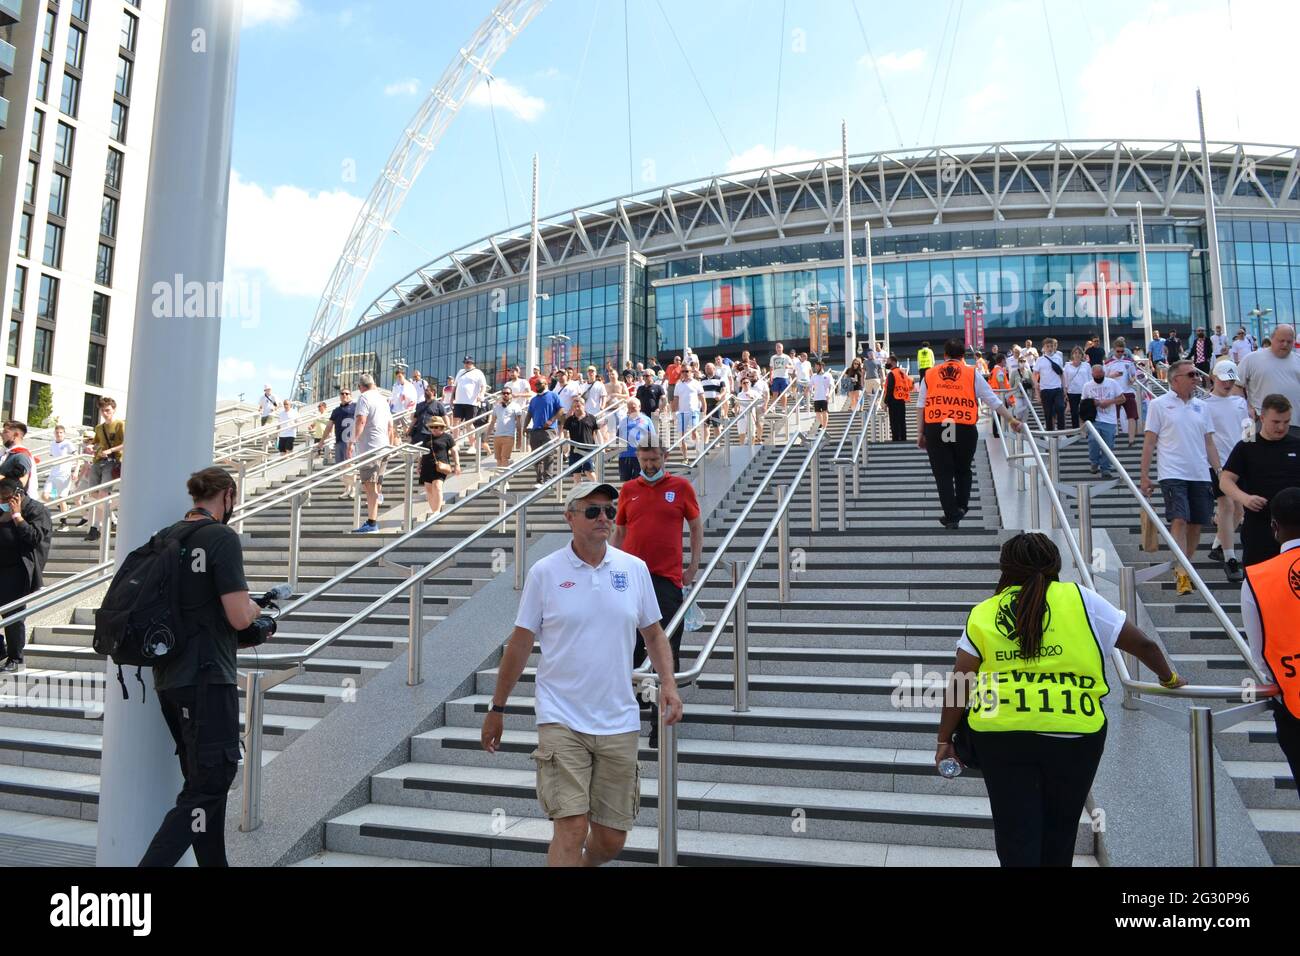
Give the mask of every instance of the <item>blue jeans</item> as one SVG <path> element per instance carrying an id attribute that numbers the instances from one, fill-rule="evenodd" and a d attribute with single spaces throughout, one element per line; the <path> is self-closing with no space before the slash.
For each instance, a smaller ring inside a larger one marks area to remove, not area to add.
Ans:
<path id="1" fill-rule="evenodd" d="M 1104 470 L 1111 470 L 1110 460 L 1105 456 L 1099 443 L 1094 436 L 1089 435 L 1089 458 L 1090 464 Z M 1113 450 L 1114 446 L 1116 425 L 1112 423 L 1096 420 L 1092 423 L 1105 440 L 1107 447 Z"/>

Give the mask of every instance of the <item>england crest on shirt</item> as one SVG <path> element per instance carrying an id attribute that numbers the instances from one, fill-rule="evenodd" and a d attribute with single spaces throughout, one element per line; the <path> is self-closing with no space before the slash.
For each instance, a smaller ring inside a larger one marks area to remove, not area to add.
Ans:
<path id="1" fill-rule="evenodd" d="M 623 571 L 611 571 L 612 585 L 615 591 L 622 592 L 626 591 L 629 585 L 628 578 L 628 573 Z"/>
<path id="2" fill-rule="evenodd" d="M 675 500 L 675 491 L 666 491 L 664 495 L 666 502 L 671 503 Z"/>

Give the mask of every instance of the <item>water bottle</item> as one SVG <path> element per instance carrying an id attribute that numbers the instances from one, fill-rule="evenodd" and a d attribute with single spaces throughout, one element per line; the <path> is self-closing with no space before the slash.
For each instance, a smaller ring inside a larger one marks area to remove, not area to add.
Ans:
<path id="1" fill-rule="evenodd" d="M 962 774 L 962 767 L 959 761 L 953 757 L 948 757 L 939 762 L 938 769 L 941 776 L 948 779 L 956 778 Z"/>
<path id="2" fill-rule="evenodd" d="M 266 597 L 274 601 L 284 600 L 291 597 L 293 593 L 293 588 L 287 583 L 281 583 L 266 593 Z"/>
<path id="3" fill-rule="evenodd" d="M 683 626 L 685 631 L 696 631 L 701 629 L 706 623 L 704 614 L 697 603 L 690 606 L 684 619 Z M 688 588 L 682 588 L 683 597 L 687 596 Z"/>

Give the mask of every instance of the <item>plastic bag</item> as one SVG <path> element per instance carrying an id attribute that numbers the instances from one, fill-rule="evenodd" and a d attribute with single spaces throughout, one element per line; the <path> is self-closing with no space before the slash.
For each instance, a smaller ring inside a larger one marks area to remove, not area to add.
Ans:
<path id="1" fill-rule="evenodd" d="M 683 626 L 685 631 L 697 631 L 704 627 L 706 622 L 704 614 L 698 603 L 690 605 L 684 619 Z M 683 597 L 685 598 L 689 591 L 689 588 L 682 588 Z"/>

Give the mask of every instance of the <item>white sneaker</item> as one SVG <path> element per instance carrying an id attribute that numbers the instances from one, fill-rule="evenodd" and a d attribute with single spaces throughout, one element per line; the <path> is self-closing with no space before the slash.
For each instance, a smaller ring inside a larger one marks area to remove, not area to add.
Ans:
<path id="1" fill-rule="evenodd" d="M 377 503 L 381 505 L 384 503 L 384 494 L 380 493 L 377 498 Z"/>

